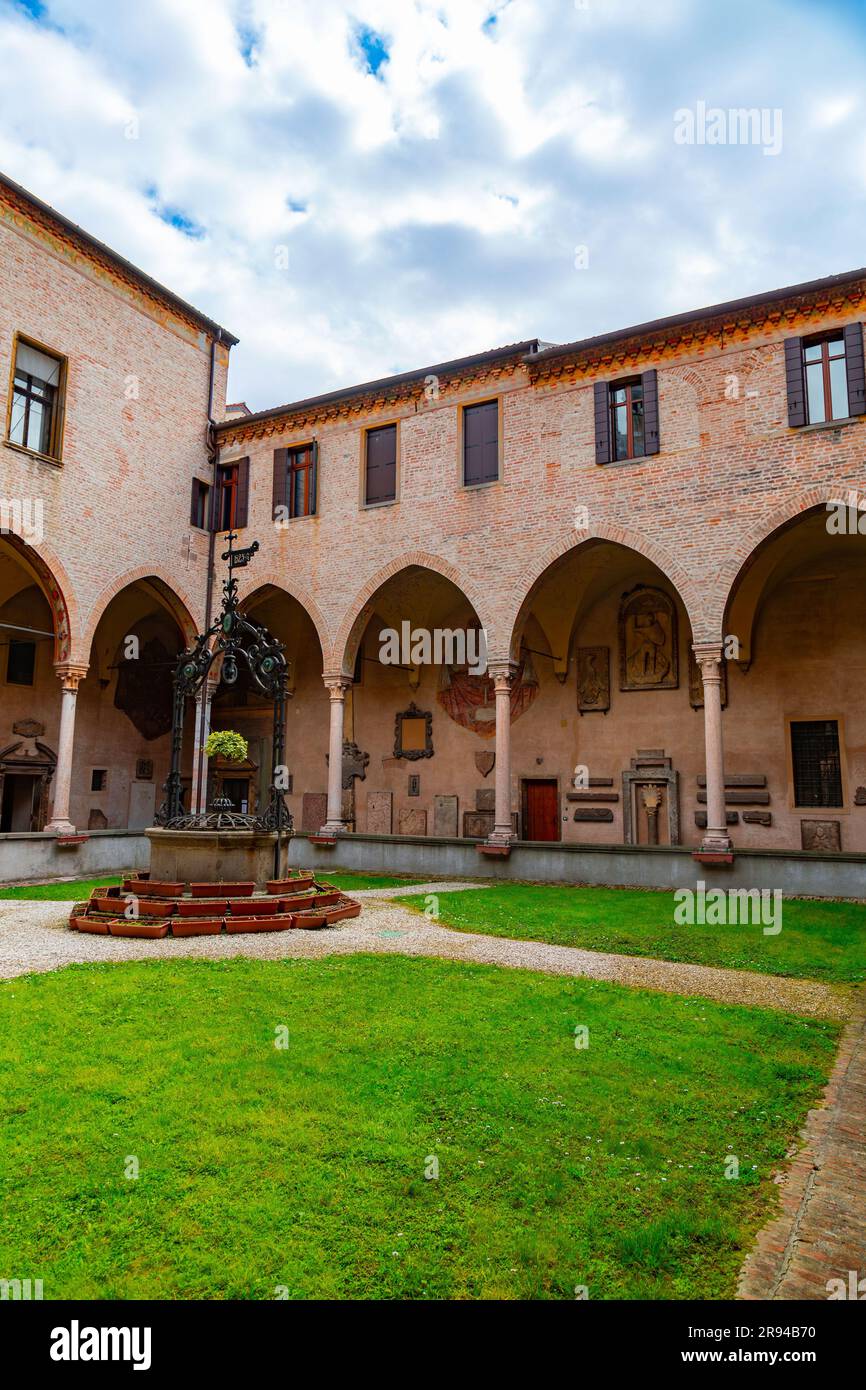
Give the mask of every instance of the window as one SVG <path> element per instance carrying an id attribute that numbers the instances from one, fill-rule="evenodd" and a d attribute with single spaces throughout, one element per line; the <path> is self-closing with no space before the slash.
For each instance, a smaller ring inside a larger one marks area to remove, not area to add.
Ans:
<path id="1" fill-rule="evenodd" d="M 49 354 L 33 344 L 19 337 L 15 344 L 15 359 L 7 436 L 11 442 L 46 456 L 60 457 L 62 403 L 65 368 L 64 360 Z"/>
<path id="2" fill-rule="evenodd" d="M 660 453 L 658 380 L 656 369 L 652 368 L 632 377 L 611 381 L 594 382 L 595 456 L 598 465 L 625 460 L 640 460 Z"/>
<path id="3" fill-rule="evenodd" d="M 611 457 L 616 460 L 644 457 L 645 452 L 644 407 L 643 381 L 639 377 L 629 381 L 613 383 L 609 386 Z"/>
<path id="4" fill-rule="evenodd" d="M 6 678 L 8 684 L 27 686 L 32 686 L 34 682 L 36 647 L 35 642 L 11 639 L 9 643 Z"/>
<path id="5" fill-rule="evenodd" d="M 367 506 L 396 500 L 397 442 L 397 426 L 394 424 L 368 430 L 365 435 L 366 457 L 366 479 L 365 498 Z"/>
<path id="6" fill-rule="evenodd" d="M 228 463 L 219 465 L 217 469 L 217 491 L 213 525 L 217 532 L 243 528 L 247 525 L 248 517 L 249 471 L 249 458 L 244 458 Z"/>
<path id="7" fill-rule="evenodd" d="M 466 406 L 463 410 L 463 485 L 475 485 L 497 480 L 499 472 L 499 402 L 494 400 L 475 405 Z"/>
<path id="8" fill-rule="evenodd" d="M 91 792 L 101 792 L 107 789 L 107 769 L 93 769 L 91 776 Z"/>
<path id="9" fill-rule="evenodd" d="M 317 472 L 318 450 L 317 441 L 289 448 L 281 448 L 274 451 L 273 478 L 273 518 L 278 524 L 288 519 L 312 516 L 316 515 L 317 499 Z"/>
<path id="10" fill-rule="evenodd" d="M 800 807 L 843 807 L 843 793 L 838 725 L 836 720 L 791 721 L 791 741 L 794 790 L 794 805 Z"/>
<path id="11" fill-rule="evenodd" d="M 848 419 L 849 410 L 845 340 L 841 331 L 832 336 L 816 340 L 803 340 L 803 361 L 805 374 L 808 423 L 818 423 L 834 419 Z"/>
<path id="12" fill-rule="evenodd" d="M 207 484 L 195 476 L 192 480 L 192 488 L 190 518 L 190 525 L 202 529 L 208 529 L 208 503 L 210 490 Z"/>

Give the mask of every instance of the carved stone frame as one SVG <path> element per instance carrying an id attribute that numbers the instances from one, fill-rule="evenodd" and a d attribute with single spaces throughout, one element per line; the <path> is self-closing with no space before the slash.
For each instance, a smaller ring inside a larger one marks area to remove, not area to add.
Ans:
<path id="1" fill-rule="evenodd" d="M 432 711 L 424 711 L 420 709 L 412 702 L 407 710 L 397 713 L 395 720 L 395 728 L 394 757 L 412 761 L 432 757 L 434 753 L 432 737 Z M 425 719 L 425 747 L 421 749 L 414 749 L 404 750 L 402 744 L 403 722 L 408 719 Z"/>
<path id="2" fill-rule="evenodd" d="M 680 843 L 678 787 L 678 772 L 670 768 L 646 766 L 639 769 L 626 770 L 622 772 L 623 804 L 623 832 L 624 844 L 637 845 L 637 817 L 636 794 L 640 785 L 662 785 L 666 787 L 667 797 L 669 845 L 674 846 Z"/>
<path id="3" fill-rule="evenodd" d="M 618 610 L 618 634 L 620 691 L 626 692 L 645 690 L 677 689 L 679 685 L 679 642 L 677 609 L 674 597 L 658 586 L 641 583 L 622 595 Z M 629 678 L 627 662 L 626 637 L 626 613 L 639 598 L 654 595 L 661 601 L 669 616 L 671 645 L 671 660 L 669 674 L 664 678 L 637 684 Z"/>

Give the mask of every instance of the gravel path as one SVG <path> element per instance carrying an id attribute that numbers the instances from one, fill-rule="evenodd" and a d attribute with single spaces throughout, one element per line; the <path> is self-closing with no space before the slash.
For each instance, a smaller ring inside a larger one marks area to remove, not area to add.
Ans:
<path id="1" fill-rule="evenodd" d="M 452 931 L 382 899 L 408 891 L 404 888 L 357 891 L 365 905 L 361 917 L 319 932 L 301 931 L 146 941 L 87 935 L 69 931 L 66 925 L 72 903 L 0 900 L 0 978 L 51 970 L 76 962 L 98 962 L 166 958 L 223 958 L 239 956 L 262 959 L 309 958 L 364 952 L 433 956 L 609 981 L 671 993 L 702 996 L 727 1003 L 777 1008 L 806 1015 L 845 1019 L 852 1015 L 856 993 L 854 987 L 788 979 L 755 973 L 584 950 L 578 948 Z M 438 884 L 411 886 L 415 892 L 483 886 Z"/>

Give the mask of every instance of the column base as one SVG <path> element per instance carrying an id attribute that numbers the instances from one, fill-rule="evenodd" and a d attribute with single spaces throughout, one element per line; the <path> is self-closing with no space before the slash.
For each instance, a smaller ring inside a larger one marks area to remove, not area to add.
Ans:
<path id="1" fill-rule="evenodd" d="M 702 853 L 730 853 L 733 849 L 733 843 L 730 837 L 726 832 L 716 831 L 708 831 L 702 838 L 700 849 Z"/>
<path id="2" fill-rule="evenodd" d="M 318 837 L 330 838 L 348 833 L 347 823 L 342 821 L 331 821 L 329 820 L 318 830 Z"/>
<path id="3" fill-rule="evenodd" d="M 63 819 L 49 821 L 45 826 L 46 833 L 53 833 L 61 836 L 76 835 L 76 828 L 69 820 Z"/>

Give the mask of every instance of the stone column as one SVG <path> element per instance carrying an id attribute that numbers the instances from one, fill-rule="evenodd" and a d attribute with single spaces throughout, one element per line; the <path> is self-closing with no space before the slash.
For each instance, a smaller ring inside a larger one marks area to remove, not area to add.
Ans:
<path id="1" fill-rule="evenodd" d="M 514 840 L 511 807 L 511 768 L 510 753 L 511 731 L 511 691 L 516 672 L 516 666 L 509 662 L 489 668 L 495 691 L 496 722 L 495 749 L 496 753 L 495 770 L 495 805 L 494 828 L 486 843 L 496 845 L 510 845 Z"/>
<path id="2" fill-rule="evenodd" d="M 208 760 L 199 754 L 206 742 L 211 728 L 211 709 L 213 697 L 217 688 L 217 683 L 206 678 L 196 695 L 195 738 L 193 757 L 191 799 L 191 813 L 196 814 L 205 813 L 207 806 Z"/>
<path id="3" fill-rule="evenodd" d="M 351 685 L 351 678 L 343 675 L 337 677 L 325 676 L 324 681 L 330 696 L 330 723 L 329 746 L 327 820 L 319 833 L 329 835 L 345 833 L 346 824 L 342 817 L 342 773 L 344 730 L 344 717 L 346 693 Z"/>
<path id="4" fill-rule="evenodd" d="M 56 768 L 54 776 L 54 798 L 51 818 L 45 827 L 47 831 L 63 835 L 75 833 L 75 828 L 69 818 L 69 811 L 74 743 L 74 734 L 77 696 L 79 684 L 86 674 L 88 667 L 62 663 L 55 667 L 61 682 L 61 711 Z"/>
<path id="5" fill-rule="evenodd" d="M 707 825 L 701 847 L 704 852 L 729 853 L 732 847 L 726 821 L 721 686 L 721 644 L 694 643 L 693 650 L 702 675 L 704 704 L 707 811 Z"/>

